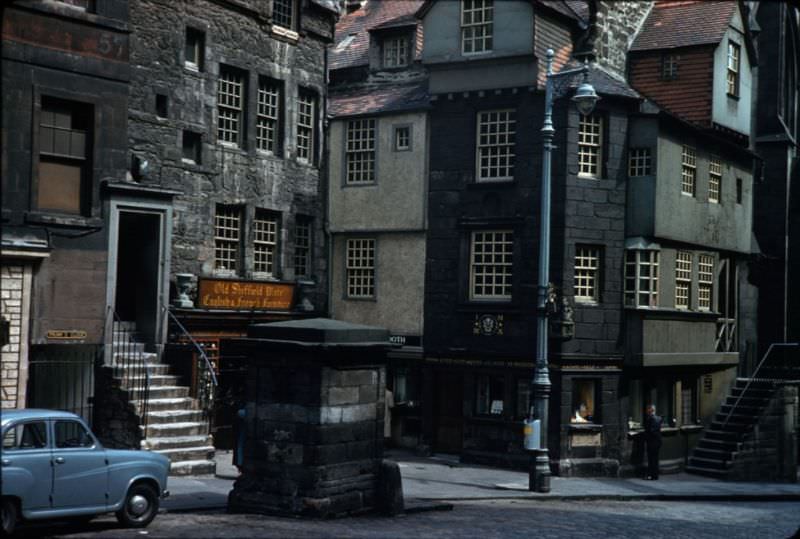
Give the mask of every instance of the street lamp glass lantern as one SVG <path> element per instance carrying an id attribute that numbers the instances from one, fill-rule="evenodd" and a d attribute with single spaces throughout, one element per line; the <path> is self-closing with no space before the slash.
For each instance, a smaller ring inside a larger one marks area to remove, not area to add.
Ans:
<path id="1" fill-rule="evenodd" d="M 578 88 L 574 96 L 571 98 L 579 112 L 583 115 L 589 115 L 593 111 L 596 104 L 600 98 L 596 93 L 592 85 L 585 80 Z"/>

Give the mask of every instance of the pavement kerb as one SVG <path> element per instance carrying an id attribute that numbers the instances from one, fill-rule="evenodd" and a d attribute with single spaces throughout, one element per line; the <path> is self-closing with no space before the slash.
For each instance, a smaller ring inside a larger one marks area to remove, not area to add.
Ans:
<path id="1" fill-rule="evenodd" d="M 520 500 L 529 501 L 669 501 L 703 501 L 720 502 L 733 501 L 737 502 L 800 501 L 800 494 L 781 494 L 763 495 L 741 494 L 719 495 L 658 494 L 624 495 L 609 494 L 605 495 L 555 495 L 551 494 L 545 495 L 528 495 L 465 497 L 439 497 L 435 498 L 415 497 L 414 499 L 422 501 L 443 501 L 454 502 Z"/>

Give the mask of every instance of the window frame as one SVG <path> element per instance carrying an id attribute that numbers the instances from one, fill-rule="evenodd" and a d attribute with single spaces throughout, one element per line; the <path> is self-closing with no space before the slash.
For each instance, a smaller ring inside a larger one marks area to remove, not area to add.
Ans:
<path id="1" fill-rule="evenodd" d="M 264 76 L 259 76 L 256 94 L 256 150 L 271 155 L 277 156 L 281 155 L 284 109 L 283 104 L 284 86 L 282 81 Z"/>
<path id="2" fill-rule="evenodd" d="M 577 244 L 575 247 L 575 254 L 573 260 L 573 298 L 576 303 L 591 304 L 596 304 L 600 302 L 600 291 L 602 280 L 602 262 L 603 250 L 601 246 L 584 244 Z M 592 291 L 592 295 L 578 294 L 583 290 L 588 290 Z M 584 263 L 594 261 L 594 265 L 586 265 Z"/>
<path id="3" fill-rule="evenodd" d="M 604 116 L 600 113 L 596 111 L 588 115 L 578 114 L 578 137 L 577 141 L 578 157 L 578 177 L 585 178 L 598 179 L 602 177 L 603 162 L 604 154 Z M 592 131 L 590 132 L 585 129 L 591 127 Z"/>
<path id="4" fill-rule="evenodd" d="M 281 227 L 281 213 L 263 208 L 256 208 L 251 226 L 252 234 L 253 266 L 252 274 L 255 279 L 277 279 L 280 274 L 280 249 Z"/>
<path id="5" fill-rule="evenodd" d="M 205 67 L 205 32 L 195 27 L 186 26 L 184 37 L 185 38 L 184 49 L 184 68 L 190 71 L 197 72 L 203 72 Z M 190 36 L 195 38 L 192 48 L 192 59 L 190 59 L 188 54 L 190 45 Z"/>
<path id="6" fill-rule="evenodd" d="M 708 195 L 708 202 L 711 203 L 720 204 L 721 200 L 722 178 L 722 162 L 720 157 L 715 155 L 709 155 L 709 172 Z"/>
<path id="7" fill-rule="evenodd" d="M 678 54 L 672 53 L 663 53 L 661 60 L 661 80 L 674 80 L 678 78 L 679 63 L 680 57 Z"/>
<path id="8" fill-rule="evenodd" d="M 182 130 L 182 155 L 181 162 L 194 165 L 202 165 L 202 133 L 189 130 Z M 188 142 L 190 142 L 193 148 L 193 157 L 186 157 L 187 149 L 187 134 L 188 136 Z"/>
<path id="9" fill-rule="evenodd" d="M 247 73 L 241 70 L 227 65 L 220 64 L 216 96 L 217 123 L 216 130 L 217 142 L 224 146 L 243 149 L 245 145 L 246 123 Z M 231 91 L 223 91 L 223 88 L 239 88 L 238 96 Z M 232 135 L 222 135 L 226 133 L 236 133 L 235 140 L 228 140 Z M 227 102 L 223 103 L 220 96 L 227 96 Z M 226 126 L 222 126 L 225 121 L 229 122 Z M 236 125 L 235 129 L 231 128 L 232 123 Z"/>
<path id="10" fill-rule="evenodd" d="M 213 227 L 214 251 L 214 274 L 224 276 L 238 276 L 242 270 L 242 252 L 244 213 L 244 207 L 240 205 L 216 203 Z M 225 258 L 224 261 L 233 260 L 234 268 L 222 267 L 220 263 L 224 259 L 218 255 L 221 251 L 227 253 L 233 253 L 234 258 Z M 236 231 L 236 235 L 230 237 L 217 233 L 222 230 L 227 231 Z M 230 210 L 229 215 L 221 215 L 221 211 Z M 238 225 L 235 229 L 232 225 L 234 219 Z M 220 221 L 226 221 L 228 225 L 221 225 Z"/>
<path id="11" fill-rule="evenodd" d="M 385 69 L 401 69 L 407 67 L 410 63 L 410 42 L 407 35 L 403 34 L 401 35 L 393 35 L 383 38 L 381 45 L 381 66 Z"/>
<path id="12" fill-rule="evenodd" d="M 729 97 L 738 99 L 740 95 L 741 61 L 741 45 L 730 39 L 728 40 L 727 55 L 726 84 L 726 92 Z"/>
<path id="13" fill-rule="evenodd" d="M 305 163 L 312 164 L 316 163 L 316 138 L 317 140 L 316 128 L 318 113 L 318 104 L 317 93 L 308 88 L 302 87 L 298 87 L 297 95 L 296 110 L 295 154 L 298 160 Z"/>
<path id="14" fill-rule="evenodd" d="M 652 152 L 650 147 L 634 147 L 629 149 L 628 154 L 628 173 L 629 177 L 640 177 L 652 175 Z"/>
<path id="15" fill-rule="evenodd" d="M 493 52 L 494 38 L 493 24 L 494 22 L 494 0 L 461 0 L 460 5 L 460 32 L 461 54 L 465 56 L 487 54 Z M 481 13 L 481 22 L 474 22 L 474 14 Z M 475 43 L 481 42 L 481 50 L 476 50 Z M 468 52 L 466 45 L 469 41 L 471 45 Z M 468 2 L 472 7 L 466 8 Z M 479 4 L 480 2 L 480 7 L 473 7 Z M 480 35 L 477 35 L 480 28 Z M 465 20 L 469 18 L 468 22 Z"/>
<path id="16" fill-rule="evenodd" d="M 516 108 L 502 108 L 478 111 L 476 115 L 476 127 L 475 152 L 476 170 L 475 177 L 477 183 L 485 183 L 513 181 L 515 176 L 516 154 L 515 155 L 517 127 Z M 496 120 L 492 121 L 492 115 L 496 115 Z M 492 126 L 497 126 L 496 130 L 492 132 Z M 504 171 L 506 173 L 500 176 L 500 171 Z M 498 175 L 492 175 L 495 169 Z M 500 131 L 500 126 L 504 126 L 503 131 Z M 484 175 L 485 169 L 489 175 Z M 497 164 L 492 165 L 493 159 Z M 483 118 L 488 118 L 484 123 Z M 505 164 L 500 164 L 503 159 Z M 482 132 L 485 126 L 486 132 Z"/>
<path id="17" fill-rule="evenodd" d="M 97 446 L 97 441 L 90 429 L 83 425 L 80 421 L 65 418 L 63 419 L 57 419 L 53 420 L 53 441 L 52 446 L 54 451 L 71 450 L 94 450 Z M 91 443 L 91 445 L 81 445 L 77 446 L 65 445 L 59 445 L 59 425 L 62 424 L 73 425 L 82 430 L 86 437 Z"/>
<path id="18" fill-rule="evenodd" d="M 299 12 L 297 2 L 296 0 L 272 0 L 271 5 L 271 23 L 276 26 L 292 31 L 296 31 L 298 27 L 300 13 Z M 279 4 L 288 8 L 288 13 L 280 12 L 279 20 L 276 19 L 276 5 Z M 288 17 L 288 25 L 287 22 L 286 17 Z"/>
<path id="19" fill-rule="evenodd" d="M 651 309 L 659 307 L 660 277 L 660 251 L 656 249 L 629 249 L 625 251 L 624 268 L 624 287 L 623 294 L 625 307 L 636 308 L 647 308 Z M 650 275 L 643 276 L 641 270 L 643 266 L 650 267 Z M 650 283 L 649 290 L 643 290 L 641 286 L 643 279 Z M 640 304 L 641 295 L 646 295 L 648 300 L 646 305 Z M 632 266 L 634 268 L 633 275 L 629 271 Z M 646 254 L 648 260 L 642 260 Z M 633 290 L 629 285 L 633 282 Z M 632 262 L 631 255 L 635 258 Z"/>
<path id="20" fill-rule="evenodd" d="M 393 147 L 395 152 L 401 152 L 412 151 L 412 134 L 413 132 L 411 124 L 393 125 Z M 407 131 L 407 142 L 405 146 L 400 146 L 400 134 L 403 130 Z"/>
<path id="21" fill-rule="evenodd" d="M 344 165 L 344 185 L 351 186 L 372 185 L 376 183 L 377 147 L 377 119 L 369 118 L 349 119 L 344 127 L 344 150 L 345 154 Z M 361 166 L 357 169 L 351 167 L 357 164 Z M 359 133 L 360 137 L 355 137 L 355 133 Z"/>
<path id="22" fill-rule="evenodd" d="M 714 301 L 714 269 L 715 263 L 714 256 L 709 254 L 700 254 L 698 257 L 698 280 L 697 307 L 699 311 L 710 312 L 714 311 L 713 299 Z"/>
<path id="23" fill-rule="evenodd" d="M 313 242 L 313 218 L 305 216 L 296 216 L 295 220 L 293 265 L 295 274 L 295 278 L 302 277 L 310 277 L 311 273 L 311 266 Z M 297 270 L 301 266 L 300 259 L 303 259 L 302 265 L 305 268 L 302 272 Z M 300 230 L 307 227 L 307 233 L 301 234 Z"/>
<path id="24" fill-rule="evenodd" d="M 514 234 L 513 229 L 481 229 L 470 231 L 469 248 L 469 286 L 468 300 L 476 302 L 511 302 L 513 295 L 513 282 Z M 480 243 L 503 246 L 502 252 L 493 250 L 476 253 L 476 241 L 479 235 L 487 236 L 493 235 L 491 242 L 484 241 Z M 501 255 L 504 259 L 499 265 L 502 271 L 498 272 L 494 267 L 498 264 L 493 260 L 489 262 L 477 262 L 477 257 L 479 255 Z M 499 287 L 502 293 L 476 293 L 477 286 L 487 287 L 494 291 Z M 490 277 L 491 283 L 476 284 L 478 277 Z M 493 270 L 478 273 L 478 267 Z M 505 255 L 510 255 L 510 261 L 505 261 Z M 502 235 L 500 241 L 496 241 L 498 235 Z M 502 279 L 501 283 L 496 281 L 498 277 Z"/>
<path id="25" fill-rule="evenodd" d="M 476 373 L 475 382 L 475 415 L 479 416 L 501 418 L 505 417 L 506 407 L 506 401 L 505 397 L 506 389 L 506 380 L 504 376 L 491 373 Z M 496 408 L 492 405 L 498 401 L 502 404 L 498 412 L 492 411 Z M 499 387 L 500 399 L 491 397 L 498 397 L 495 393 Z M 485 386 L 485 391 L 481 391 L 484 389 L 483 382 L 487 382 Z"/>
<path id="26" fill-rule="evenodd" d="M 376 276 L 377 242 L 376 237 L 355 237 L 346 239 L 345 250 L 345 297 L 350 300 L 376 300 Z M 353 293 L 362 289 L 365 293 Z M 364 263 L 356 264 L 356 260 Z"/>
<path id="27" fill-rule="evenodd" d="M 684 251 L 680 250 L 676 251 L 675 262 L 675 281 L 674 304 L 676 309 L 685 310 L 691 309 L 692 303 L 692 294 L 693 254 L 689 251 Z M 679 293 L 685 291 L 685 294 Z"/>
<path id="28" fill-rule="evenodd" d="M 29 451 L 42 450 L 50 451 L 51 442 L 48 423 L 48 419 L 24 419 L 16 422 L 8 426 L 3 434 L 2 449 L 4 453 L 9 451 L 25 453 Z M 26 426 L 33 424 L 42 424 L 44 427 L 44 444 L 39 446 L 27 447 L 21 447 L 21 443 L 24 436 L 24 430 Z M 12 447 L 5 447 L 5 440 L 11 431 L 15 431 L 15 445 Z M 16 429 L 23 428 L 20 438 L 17 441 L 16 434 Z"/>
<path id="29" fill-rule="evenodd" d="M 599 398 L 602 394 L 600 380 L 596 378 L 572 377 L 571 399 L 572 401 L 571 413 L 568 424 L 572 426 L 579 425 L 602 425 L 602 417 L 600 417 L 600 412 L 602 408 Z M 588 403 L 581 402 L 581 398 L 577 389 L 579 385 L 585 385 L 591 388 L 591 409 Z M 591 419 L 584 418 L 584 421 L 576 421 L 581 404 L 585 404 L 587 411 L 587 417 L 591 417 Z"/>
<path id="30" fill-rule="evenodd" d="M 681 194 L 688 196 L 695 197 L 697 188 L 697 156 L 696 147 L 685 144 L 682 145 L 681 162 Z"/>

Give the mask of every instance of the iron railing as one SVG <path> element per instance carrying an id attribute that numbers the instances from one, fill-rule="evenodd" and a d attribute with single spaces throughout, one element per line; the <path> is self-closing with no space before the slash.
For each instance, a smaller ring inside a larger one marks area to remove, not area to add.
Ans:
<path id="1" fill-rule="evenodd" d="M 197 369 L 195 369 L 197 375 L 197 379 L 193 381 L 193 385 L 196 389 L 196 393 L 195 397 L 198 401 L 206 419 L 210 418 L 210 414 L 213 407 L 216 389 L 218 385 L 218 380 L 212 363 L 205 351 L 204 346 L 198 343 L 168 308 L 164 305 L 163 309 L 167 314 L 169 318 L 177 327 L 180 333 L 180 337 L 192 345 L 198 354 Z"/>
<path id="2" fill-rule="evenodd" d="M 144 350 L 145 343 L 138 341 L 134 322 L 121 321 L 116 312 L 111 308 L 109 312 L 113 315 L 111 349 L 111 365 L 113 369 L 114 377 L 120 381 L 120 387 L 127 392 L 129 401 L 134 402 L 140 417 L 140 424 L 144 430 L 147 426 L 147 419 L 150 391 L 150 370 L 147 360 L 148 356 Z"/>
<path id="3" fill-rule="evenodd" d="M 734 352 L 738 350 L 737 339 L 737 322 L 735 318 L 717 318 L 717 332 L 715 346 L 715 350 L 718 352 Z"/>
<path id="4" fill-rule="evenodd" d="M 94 372 L 96 363 L 102 362 L 102 348 L 94 345 L 78 345 L 31 345 L 27 391 L 27 405 L 32 408 L 45 408 L 69 411 L 83 417 L 91 427 L 93 420 L 93 403 L 95 380 Z"/>
<path id="5" fill-rule="evenodd" d="M 742 390 L 730 410 L 729 410 L 723 423 L 723 428 L 727 425 L 730 418 L 742 399 L 746 394 L 752 382 L 757 379 L 757 376 L 772 352 L 776 348 L 781 348 L 800 347 L 800 343 L 772 343 L 760 361 L 752 375 L 748 378 L 744 388 Z M 786 358 L 782 357 L 783 364 L 782 368 L 786 368 Z"/>

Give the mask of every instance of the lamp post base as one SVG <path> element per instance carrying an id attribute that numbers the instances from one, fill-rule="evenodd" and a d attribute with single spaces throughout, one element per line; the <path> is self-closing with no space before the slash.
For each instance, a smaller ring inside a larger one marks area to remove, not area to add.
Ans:
<path id="1" fill-rule="evenodd" d="M 549 493 L 551 489 L 551 475 L 548 451 L 540 449 L 533 452 L 531 459 L 531 464 L 529 474 L 529 492 Z"/>

